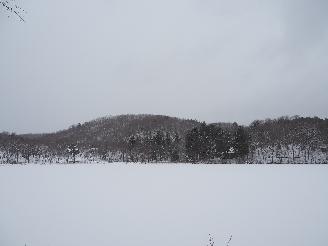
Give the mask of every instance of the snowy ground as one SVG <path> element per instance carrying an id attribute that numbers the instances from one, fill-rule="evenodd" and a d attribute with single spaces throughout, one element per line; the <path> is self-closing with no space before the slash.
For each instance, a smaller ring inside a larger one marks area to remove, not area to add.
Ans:
<path id="1" fill-rule="evenodd" d="M 224 246 L 229 236 L 233 235 L 231 246 L 310 246 L 328 246 L 328 166 L 306 165 L 302 166 L 240 165 L 154 165 L 113 164 L 99 165 L 0 165 L 0 246 L 50 246 L 203 246 L 207 245 L 208 233 L 214 234 L 215 244 Z"/>

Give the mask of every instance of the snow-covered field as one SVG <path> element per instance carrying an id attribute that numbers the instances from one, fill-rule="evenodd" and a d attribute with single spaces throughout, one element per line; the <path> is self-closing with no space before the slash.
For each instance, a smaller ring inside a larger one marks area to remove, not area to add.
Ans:
<path id="1" fill-rule="evenodd" d="M 189 165 L 185 164 L 173 165 L 100 164 L 88 165 L 0 165 L 0 246 L 92 246 L 206 246 L 209 232 L 214 236 L 215 244 L 224 246 L 230 235 L 233 236 L 230 246 L 324 246 L 328 245 L 328 166 L 303 165 L 299 166 L 250 165 Z"/>

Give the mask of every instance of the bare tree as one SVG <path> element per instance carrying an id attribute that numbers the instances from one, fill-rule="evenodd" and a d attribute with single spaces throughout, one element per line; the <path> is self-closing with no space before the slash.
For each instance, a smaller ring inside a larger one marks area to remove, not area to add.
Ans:
<path id="1" fill-rule="evenodd" d="M 67 148 L 68 153 L 73 156 L 73 163 L 75 163 L 76 156 L 79 152 L 79 150 L 77 146 L 73 144 L 71 145 Z"/>

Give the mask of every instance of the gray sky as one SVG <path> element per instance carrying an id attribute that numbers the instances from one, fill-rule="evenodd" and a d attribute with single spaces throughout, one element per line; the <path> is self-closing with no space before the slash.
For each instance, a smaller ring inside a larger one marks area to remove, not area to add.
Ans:
<path id="1" fill-rule="evenodd" d="M 286 115 L 297 115 L 327 117 L 328 113 L 328 35 L 328 0 L 247 0 L 98 0 L 91 1 L 71 0 L 20 0 L 21 6 L 27 11 L 25 24 L 21 22 L 14 16 L 8 18 L 5 9 L 0 9 L 0 131 L 31 132 L 47 132 L 65 128 L 72 124 L 85 121 L 102 116 L 131 113 L 152 113 L 204 120 L 208 122 L 231 121 L 247 124 L 256 119 Z"/>

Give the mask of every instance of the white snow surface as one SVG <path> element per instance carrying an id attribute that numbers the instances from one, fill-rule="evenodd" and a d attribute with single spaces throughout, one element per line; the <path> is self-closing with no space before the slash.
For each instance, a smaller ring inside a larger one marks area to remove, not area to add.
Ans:
<path id="1" fill-rule="evenodd" d="M 116 164 L 22 165 L 0 165 L 0 246 L 7 246 L 109 246 L 207 246 L 209 232 L 213 235 L 215 244 L 224 246 L 227 240 L 232 235 L 231 246 L 307 246 L 311 245 L 328 246 L 328 165 L 200 165 L 182 164 L 167 165 L 115 163 Z"/>

